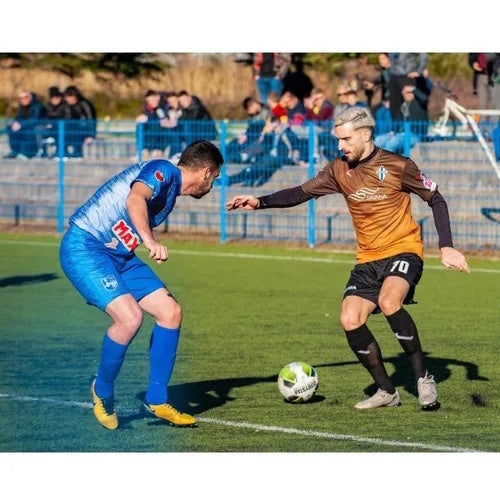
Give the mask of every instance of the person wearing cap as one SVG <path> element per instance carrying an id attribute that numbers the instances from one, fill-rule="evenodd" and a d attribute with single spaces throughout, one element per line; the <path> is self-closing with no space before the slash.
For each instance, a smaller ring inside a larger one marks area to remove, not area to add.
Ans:
<path id="1" fill-rule="evenodd" d="M 96 118 L 97 120 L 96 110 L 93 104 L 81 94 L 80 90 L 75 86 L 68 86 L 64 92 L 64 99 L 66 104 L 65 115 L 67 122 L 65 125 L 65 145 L 68 156 L 73 157 L 83 157 L 83 144 L 90 144 L 96 136 Z"/>

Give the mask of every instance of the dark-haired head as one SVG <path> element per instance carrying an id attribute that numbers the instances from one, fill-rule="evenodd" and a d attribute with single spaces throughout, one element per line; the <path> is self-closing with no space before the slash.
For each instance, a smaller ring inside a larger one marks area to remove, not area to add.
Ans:
<path id="1" fill-rule="evenodd" d="M 219 149 L 214 144 L 209 141 L 204 140 L 201 140 L 190 143 L 183 151 L 179 160 L 179 166 L 185 167 L 189 169 L 196 169 L 209 167 L 211 169 L 218 169 L 222 165 L 224 161 Z"/>

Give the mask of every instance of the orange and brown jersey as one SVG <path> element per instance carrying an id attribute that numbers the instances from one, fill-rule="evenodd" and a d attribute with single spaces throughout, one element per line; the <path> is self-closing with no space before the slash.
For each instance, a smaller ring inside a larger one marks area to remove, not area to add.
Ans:
<path id="1" fill-rule="evenodd" d="M 328 164 L 313 178 L 301 185 L 304 192 L 316 198 L 330 193 L 342 193 L 346 201 L 352 217 L 357 239 L 357 261 L 361 263 L 381 259 L 405 252 L 413 252 L 423 258 L 423 247 L 419 226 L 413 217 L 411 211 L 411 193 L 415 193 L 425 201 L 429 202 L 437 188 L 436 184 L 422 173 L 411 159 L 376 148 L 367 158 L 357 163 L 355 168 L 350 168 L 347 162 L 341 158 L 336 159 Z"/>

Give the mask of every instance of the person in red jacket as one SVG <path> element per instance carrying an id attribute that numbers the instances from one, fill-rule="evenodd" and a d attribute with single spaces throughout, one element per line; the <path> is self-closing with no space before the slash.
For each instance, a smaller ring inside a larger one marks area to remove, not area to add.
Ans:
<path id="1" fill-rule="evenodd" d="M 334 105 L 326 97 L 322 89 L 316 87 L 312 89 L 310 96 L 304 99 L 304 103 L 306 107 L 306 120 L 318 122 L 324 122 L 332 119 L 334 110 Z"/>

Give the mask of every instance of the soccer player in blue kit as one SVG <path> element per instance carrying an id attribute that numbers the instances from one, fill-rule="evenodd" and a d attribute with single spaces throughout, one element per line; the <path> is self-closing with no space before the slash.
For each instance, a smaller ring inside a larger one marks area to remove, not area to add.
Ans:
<path id="1" fill-rule="evenodd" d="M 60 250 L 60 263 L 67 277 L 88 303 L 101 309 L 109 315 L 112 322 L 104 337 L 98 373 L 91 379 L 90 388 L 95 418 L 107 429 L 117 429 L 118 417 L 114 407 L 114 384 L 124 360 L 127 349 L 142 324 L 143 310 L 155 319 L 149 350 L 150 364 L 149 382 L 143 406 L 153 415 L 178 426 L 190 426 L 196 423 L 195 417 L 174 408 L 169 402 L 167 386 L 174 366 L 182 318 L 182 308 L 149 266 L 134 254 L 141 241 L 149 252 L 149 257 L 160 264 L 168 259 L 167 248 L 155 240 L 152 229 L 162 223 L 172 211 L 178 196 L 187 195 L 199 199 L 211 190 L 214 180 L 219 175 L 223 158 L 218 148 L 209 141 L 195 141 L 182 152 L 176 167 L 170 160 L 158 159 L 138 163 L 126 169 L 102 185 L 91 198 L 69 218 L 69 227 L 62 240 Z"/>

